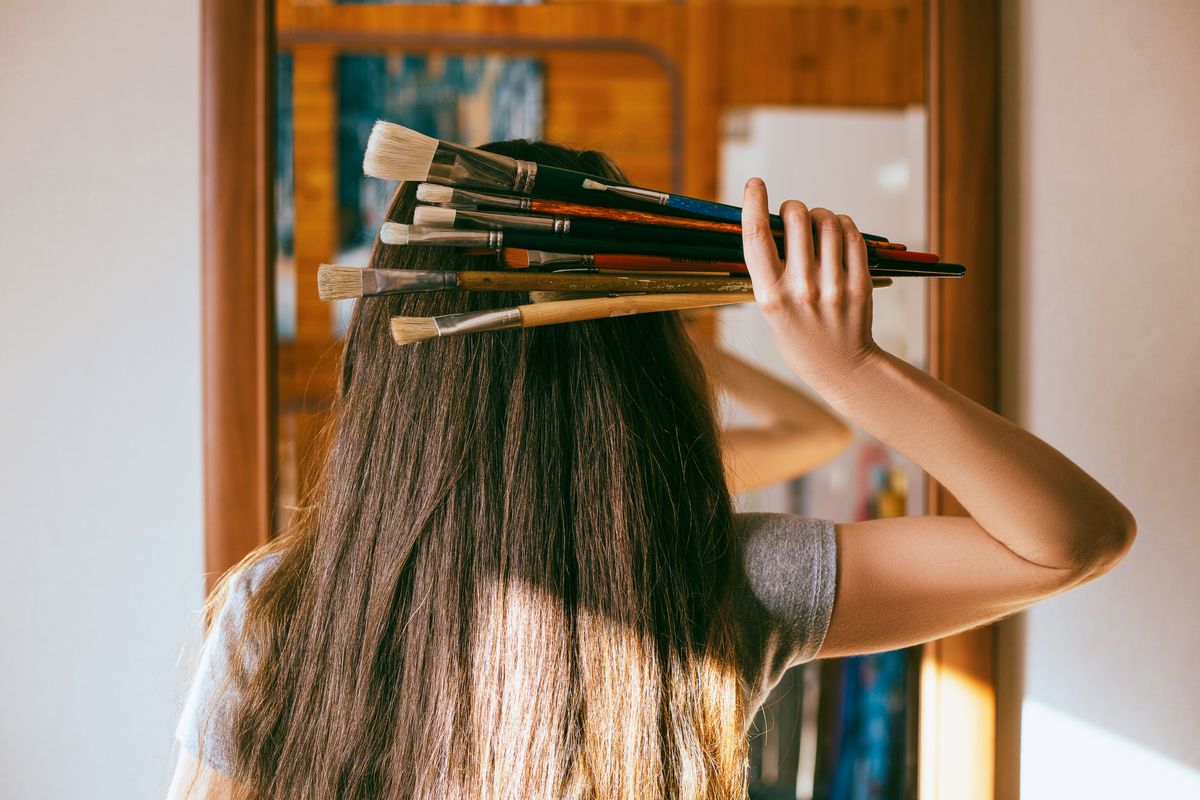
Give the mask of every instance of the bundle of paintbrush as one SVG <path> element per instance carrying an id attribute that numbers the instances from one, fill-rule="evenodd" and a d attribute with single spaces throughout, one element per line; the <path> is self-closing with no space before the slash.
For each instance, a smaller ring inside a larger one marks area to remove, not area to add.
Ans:
<path id="1" fill-rule="evenodd" d="M 403 342 L 461 332 L 554 323 L 635 313 L 745 302 L 753 299 L 741 246 L 740 208 L 624 184 L 610 179 L 521 160 L 434 139 L 393 123 L 377 122 L 369 141 L 363 167 L 369 176 L 420 183 L 413 224 L 385 223 L 380 233 L 383 244 L 452 247 L 475 254 L 496 253 L 499 270 L 482 272 L 421 272 L 322 267 L 322 297 L 335 297 L 447 289 L 608 293 L 620 296 L 566 300 L 472 314 L 396 322 L 392 332 Z M 881 287 L 898 277 L 960 277 L 964 267 L 940 262 L 936 254 L 915 252 L 874 234 L 865 234 L 872 282 Z M 783 226 L 778 216 L 770 218 L 782 253 Z"/>

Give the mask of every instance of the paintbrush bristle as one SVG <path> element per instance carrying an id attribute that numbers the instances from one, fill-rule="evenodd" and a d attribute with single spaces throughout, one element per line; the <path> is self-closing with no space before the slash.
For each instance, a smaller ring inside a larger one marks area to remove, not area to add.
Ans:
<path id="1" fill-rule="evenodd" d="M 363 284 L 364 270 L 360 268 L 331 265 L 320 265 L 318 272 L 318 292 L 321 300 L 326 301 L 361 297 L 363 293 Z"/>
<path id="2" fill-rule="evenodd" d="M 365 152 L 363 168 L 367 175 L 380 178 L 405 181 L 423 181 L 428 177 L 432 163 L 440 142 L 436 139 L 400 125 L 379 120 L 375 123 L 369 138 Z"/>
<path id="3" fill-rule="evenodd" d="M 529 251 L 527 249 L 511 248 L 504 248 L 502 252 L 502 259 L 505 266 L 511 269 L 524 269 L 529 267 L 530 261 Z"/>
<path id="4" fill-rule="evenodd" d="M 439 332 L 434 317 L 392 317 L 390 324 L 393 338 L 397 344 L 404 345 L 437 337 Z"/>
<path id="5" fill-rule="evenodd" d="M 423 183 L 418 186 L 416 193 L 416 200 L 429 203 L 448 203 L 453 201 L 455 191 L 454 187 L 428 183 Z"/>
<path id="6" fill-rule="evenodd" d="M 409 241 L 409 226 L 401 223 L 386 222 L 381 226 L 380 235 L 381 240 L 384 244 L 391 245 L 407 245 Z"/>
<path id="7" fill-rule="evenodd" d="M 415 225 L 426 225 L 440 227 L 453 227 L 457 214 L 456 209 L 445 208 L 438 206 L 419 206 L 414 209 L 413 221 Z"/>

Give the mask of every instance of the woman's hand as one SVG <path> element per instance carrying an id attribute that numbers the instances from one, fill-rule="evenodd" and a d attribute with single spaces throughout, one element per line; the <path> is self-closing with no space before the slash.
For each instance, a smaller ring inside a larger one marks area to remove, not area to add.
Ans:
<path id="1" fill-rule="evenodd" d="M 755 177 L 746 184 L 742 215 L 743 247 L 756 298 L 769 323 L 781 354 L 798 375 L 830 401 L 857 392 L 855 376 L 881 351 L 872 338 L 872 285 L 864 240 L 850 217 L 819 208 L 811 210 L 796 200 L 786 200 L 779 210 L 785 226 L 786 259 L 781 262 L 770 227 L 766 188 L 762 181 Z"/>

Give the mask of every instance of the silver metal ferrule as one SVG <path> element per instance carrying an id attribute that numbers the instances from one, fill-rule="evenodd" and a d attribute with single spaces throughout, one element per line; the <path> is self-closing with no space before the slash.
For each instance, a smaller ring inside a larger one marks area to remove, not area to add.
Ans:
<path id="1" fill-rule="evenodd" d="M 521 326 L 521 314 L 518 308 L 503 309 L 443 315 L 433 318 L 439 336 L 447 336 L 468 333 L 515 328 Z"/>
<path id="2" fill-rule="evenodd" d="M 455 288 L 458 284 L 457 273 L 422 270 L 395 270 L 369 269 L 364 271 L 362 282 L 364 294 L 374 294 L 435 291 Z"/>
<path id="3" fill-rule="evenodd" d="M 423 226 L 413 225 L 408 228 L 408 244 L 499 249 L 503 246 L 503 230 L 469 230 L 432 226 Z"/>
<path id="4" fill-rule="evenodd" d="M 535 186 L 538 164 L 535 162 L 530 161 L 516 160 L 517 170 L 514 180 L 513 190 L 521 194 L 531 194 Z"/>
<path id="5" fill-rule="evenodd" d="M 524 194 L 531 194 L 536 178 L 537 166 L 535 162 L 517 160 L 513 158 L 444 141 L 439 141 L 426 178 L 430 182 L 453 186 L 472 187 Z"/>
<path id="6" fill-rule="evenodd" d="M 598 191 L 606 191 L 620 196 L 660 205 L 668 205 L 670 194 L 637 187 L 623 186 L 613 186 L 589 179 L 585 179 L 582 184 L 582 188 Z"/>
<path id="7" fill-rule="evenodd" d="M 532 205 L 530 198 L 513 196 L 495 195 L 463 189 L 454 188 L 450 207 L 473 208 L 496 208 L 526 211 L 530 209 Z"/>
<path id="8" fill-rule="evenodd" d="M 455 217 L 456 221 L 462 220 L 492 228 L 503 228 L 562 234 L 560 227 L 561 218 L 482 211 L 458 210 Z"/>
<path id="9" fill-rule="evenodd" d="M 594 267 L 595 259 L 593 255 L 583 254 L 575 254 L 530 250 L 528 256 L 530 266 L 545 267 L 581 267 L 590 268 Z"/>

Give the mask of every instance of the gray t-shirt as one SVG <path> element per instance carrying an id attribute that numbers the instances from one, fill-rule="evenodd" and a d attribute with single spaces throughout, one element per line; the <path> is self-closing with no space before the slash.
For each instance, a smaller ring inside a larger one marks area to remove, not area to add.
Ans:
<path id="1" fill-rule="evenodd" d="M 740 668 L 748 686 L 746 727 L 788 667 L 814 659 L 825 637 L 833 607 L 837 575 L 835 530 L 831 521 L 774 513 L 735 514 L 737 541 L 741 544 L 744 568 L 734 587 L 732 602 L 737 631 Z M 183 747 L 218 772 L 231 773 L 231 754 L 226 737 L 229 703 L 218 703 L 212 719 L 200 719 L 227 670 L 229 654 L 247 601 L 279 556 L 262 559 L 233 578 L 227 600 L 208 637 L 176 733 Z M 203 754 L 199 753 L 201 725 L 207 725 Z"/>

